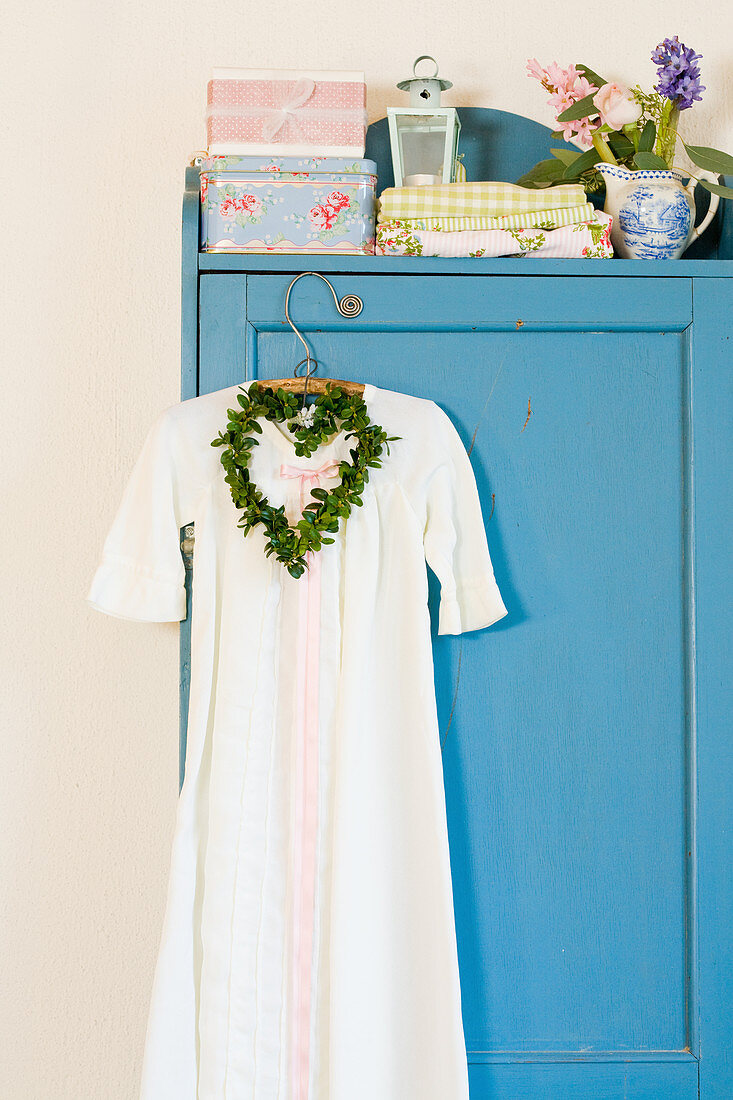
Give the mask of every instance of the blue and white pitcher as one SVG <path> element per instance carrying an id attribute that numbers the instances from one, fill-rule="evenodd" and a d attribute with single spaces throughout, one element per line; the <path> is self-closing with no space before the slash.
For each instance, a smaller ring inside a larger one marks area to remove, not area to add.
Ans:
<path id="1" fill-rule="evenodd" d="M 623 166 L 601 163 L 596 166 L 604 180 L 606 188 L 605 212 L 613 216 L 611 239 L 616 255 L 625 258 L 663 259 L 678 259 L 690 244 L 706 230 L 715 215 L 720 197 L 711 193 L 709 210 L 699 226 L 695 227 L 694 179 L 685 185 L 685 174 L 677 170 L 632 171 Z"/>

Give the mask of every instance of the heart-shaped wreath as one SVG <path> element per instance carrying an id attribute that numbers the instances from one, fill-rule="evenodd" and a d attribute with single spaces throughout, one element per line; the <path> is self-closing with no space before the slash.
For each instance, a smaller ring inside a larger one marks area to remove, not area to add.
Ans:
<path id="1" fill-rule="evenodd" d="M 361 395 L 348 395 L 338 386 L 328 386 L 309 408 L 306 423 L 300 413 L 298 397 L 278 387 L 277 391 L 255 382 L 236 396 L 240 409 L 228 409 L 229 424 L 210 445 L 223 448 L 221 461 L 235 506 L 243 511 L 238 523 L 245 536 L 259 523 L 265 529 L 267 557 L 274 554 L 294 578 L 300 578 L 308 567 L 307 554 L 335 541 L 330 535 L 337 533 L 340 520 L 348 517 L 353 506 L 361 506 L 364 487 L 369 478 L 369 467 L 381 467 L 380 457 L 398 437 L 388 437 L 382 427 L 370 421 L 366 404 Z M 294 528 L 288 523 L 283 506 L 273 507 L 251 478 L 249 468 L 252 449 L 260 442 L 256 437 L 262 433 L 259 418 L 286 423 L 294 436 L 294 449 L 297 456 L 311 456 L 318 447 L 346 428 L 346 438 L 355 438 L 356 446 L 350 450 L 351 460 L 339 462 L 340 484 L 329 491 L 315 487 L 310 493 L 316 499 L 307 505 Z"/>

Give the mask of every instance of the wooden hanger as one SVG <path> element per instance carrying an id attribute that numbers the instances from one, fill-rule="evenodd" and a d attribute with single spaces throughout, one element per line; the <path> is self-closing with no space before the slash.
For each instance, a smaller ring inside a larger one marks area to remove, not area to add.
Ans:
<path id="1" fill-rule="evenodd" d="M 305 276 L 312 275 L 322 279 L 331 290 L 338 312 L 345 317 L 357 317 L 363 307 L 363 301 L 356 295 L 347 295 L 339 300 L 334 288 L 326 277 L 317 272 L 302 272 L 293 279 L 287 289 L 285 303 L 285 318 L 306 350 L 306 357 L 297 364 L 291 377 L 266 380 L 257 380 L 261 386 L 276 390 L 280 387 L 287 392 L 302 393 L 304 406 L 308 393 L 323 394 L 328 385 L 337 386 L 350 395 L 363 393 L 365 383 L 354 381 L 313 377 L 318 367 L 318 361 L 312 356 L 309 346 L 301 333 L 292 321 L 289 310 L 290 293 L 295 283 Z M 304 363 L 306 367 L 304 374 L 297 373 Z"/>
<path id="2" fill-rule="evenodd" d="M 266 379 L 256 380 L 261 387 L 276 390 L 280 388 L 287 392 L 302 393 L 305 397 L 308 393 L 320 395 L 326 392 L 327 386 L 338 387 L 348 395 L 362 395 L 365 387 L 364 383 L 346 380 L 314 377 L 312 370 L 306 379 L 305 375 L 272 380 Z M 311 359 L 312 364 L 317 364 L 317 360 Z"/>

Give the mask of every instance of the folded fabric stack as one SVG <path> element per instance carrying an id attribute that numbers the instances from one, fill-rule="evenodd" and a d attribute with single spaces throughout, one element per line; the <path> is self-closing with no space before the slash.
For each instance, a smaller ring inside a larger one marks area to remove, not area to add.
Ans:
<path id="1" fill-rule="evenodd" d="M 387 189 L 381 194 L 377 228 L 376 252 L 382 255 L 412 255 L 454 257 L 510 256 L 525 255 L 564 257 L 611 257 L 613 252 L 610 240 L 611 217 L 588 204 L 582 185 L 570 184 L 539 190 L 502 182 L 474 182 L 421 187 Z"/>

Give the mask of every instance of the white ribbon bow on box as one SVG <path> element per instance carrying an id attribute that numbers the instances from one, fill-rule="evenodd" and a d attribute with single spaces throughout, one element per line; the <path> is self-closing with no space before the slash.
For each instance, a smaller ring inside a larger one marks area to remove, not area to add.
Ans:
<path id="1" fill-rule="evenodd" d="M 270 109 L 265 113 L 262 126 L 262 141 L 276 141 L 283 126 L 288 122 L 292 125 L 299 138 L 303 137 L 297 118 L 296 113 L 311 97 L 315 89 L 315 82 L 307 78 L 302 78 L 296 82 L 288 100 L 280 108 Z"/>

